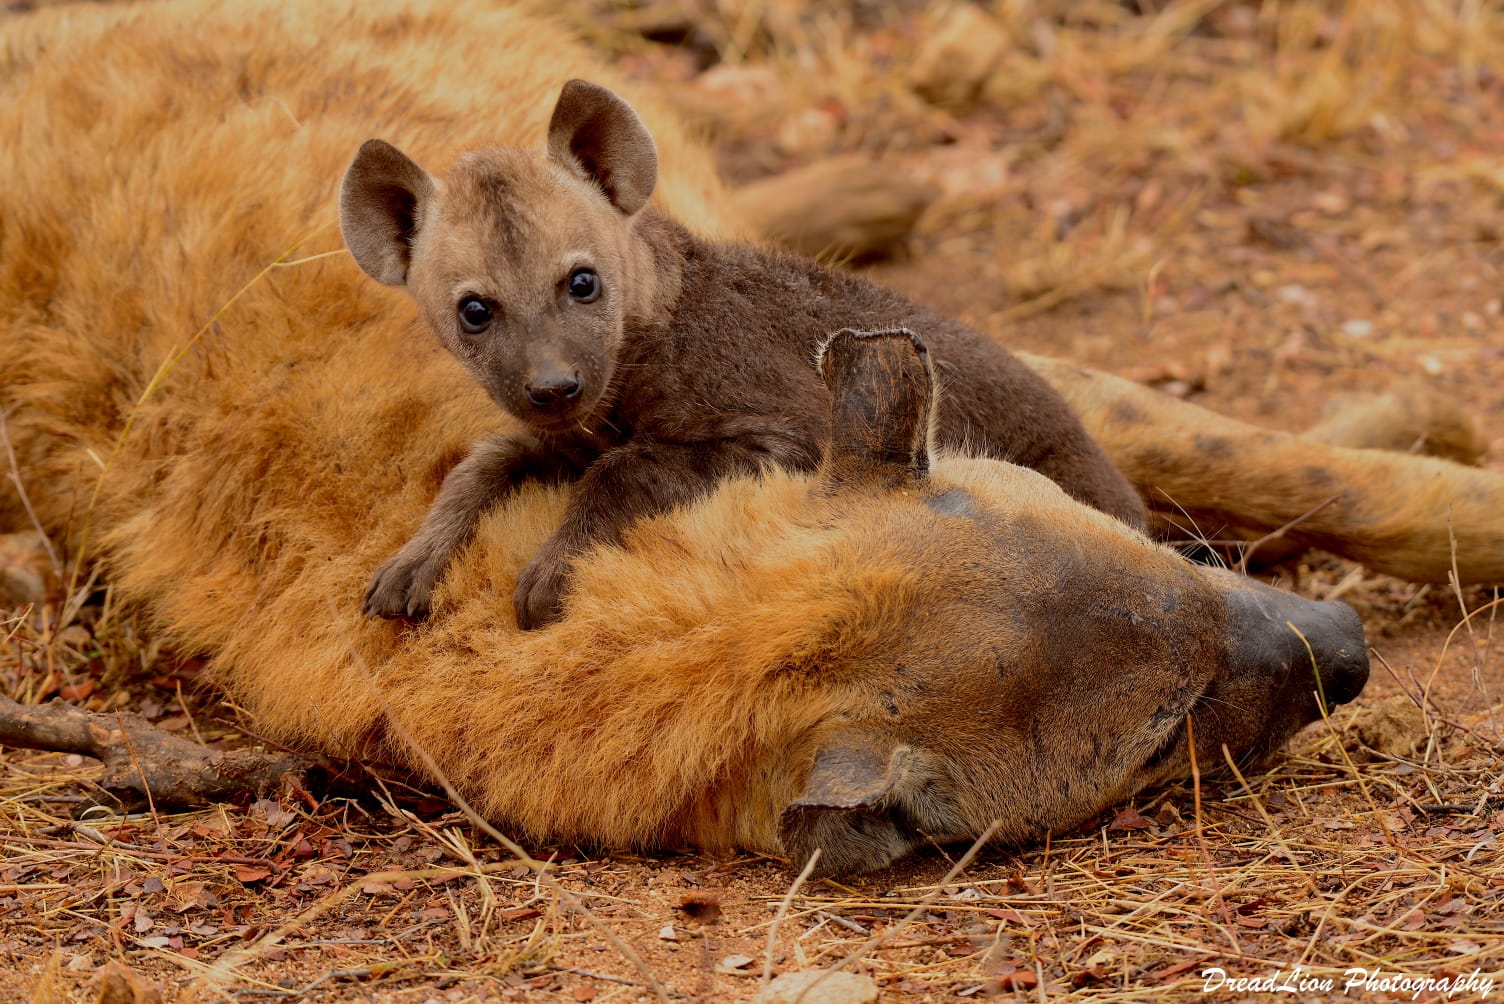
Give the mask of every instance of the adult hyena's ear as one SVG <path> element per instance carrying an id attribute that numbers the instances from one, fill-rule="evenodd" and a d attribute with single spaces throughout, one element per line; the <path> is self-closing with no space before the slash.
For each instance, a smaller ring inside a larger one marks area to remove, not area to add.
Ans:
<path id="1" fill-rule="evenodd" d="M 340 218 L 343 237 L 354 259 L 369 276 L 386 285 L 405 285 L 410 264 L 412 243 L 436 189 L 433 179 L 406 155 L 385 141 L 373 139 L 364 142 L 345 174 L 341 189 Z"/>
<path id="2" fill-rule="evenodd" d="M 910 794 L 928 787 L 918 753 L 909 746 L 894 743 L 864 729 L 848 729 L 834 735 L 817 753 L 801 794 L 783 810 L 780 822 L 780 840 L 794 867 L 801 867 L 817 847 L 822 852 L 814 873 L 819 876 L 850 875 L 878 869 L 909 852 L 924 839 L 909 812 Z"/>
<path id="3" fill-rule="evenodd" d="M 816 364 L 832 395 L 833 427 L 821 477 L 833 489 L 866 484 L 880 489 L 920 483 L 928 476 L 932 417 L 934 413 L 935 383 L 931 359 L 921 337 L 906 328 L 872 331 L 843 329 L 830 337 L 820 348 Z"/>
<path id="4" fill-rule="evenodd" d="M 547 145 L 549 157 L 597 182 L 615 207 L 625 215 L 632 216 L 646 204 L 656 185 L 658 161 L 655 143 L 642 120 L 626 102 L 610 90 L 578 78 L 565 83 L 554 110 L 548 132 Z"/>

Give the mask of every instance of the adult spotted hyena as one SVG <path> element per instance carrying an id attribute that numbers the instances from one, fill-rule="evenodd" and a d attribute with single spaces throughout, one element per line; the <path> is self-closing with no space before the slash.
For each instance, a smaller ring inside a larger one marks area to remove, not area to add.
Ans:
<path id="1" fill-rule="evenodd" d="M 733 477 L 702 503 L 646 520 L 579 560 L 561 621 L 520 633 L 509 611 L 519 573 L 561 520 L 565 494 L 532 484 L 484 518 L 437 588 L 430 621 L 415 628 L 364 619 L 358 602 L 369 572 L 406 538 L 471 442 L 516 430 L 438 348 L 424 348 L 406 300 L 372 285 L 340 250 L 335 187 L 353 149 L 378 131 L 426 163 L 445 164 L 472 146 L 534 142 L 564 79 L 583 75 L 621 89 L 652 128 L 663 162 L 658 204 L 699 232 L 734 233 L 707 158 L 642 91 L 627 87 L 549 24 L 477 3 L 418 13 L 375 2 L 181 5 L 48 11 L 0 22 L 0 144 L 17 153 L 0 181 L 0 396 L 24 481 L 43 525 L 105 563 L 109 577 L 179 648 L 206 652 L 218 681 L 268 735 L 304 747 L 417 762 L 407 735 L 489 816 L 531 834 L 613 845 L 738 845 L 799 854 L 820 845 L 829 872 L 877 867 L 924 837 L 967 839 L 998 818 L 1002 837 L 1020 841 L 1073 825 L 1119 797 L 1187 770 L 1184 723 L 1191 716 L 1204 762 L 1268 751 L 1316 712 L 1308 639 L 1329 701 L 1352 697 L 1365 678 L 1361 629 L 1345 607 L 1310 602 L 1185 562 L 1118 521 L 1075 503 L 1042 476 L 997 461 L 931 457 L 922 431 L 934 402 L 925 356 L 906 332 L 838 335 L 821 362 L 837 418 L 815 473 Z M 1327 542 L 1432 575 L 1448 561 L 1427 526 L 1451 507 L 1464 577 L 1500 577 L 1499 478 L 1421 460 L 1292 444 L 1099 376 L 1031 359 L 1140 489 L 1171 488 L 1178 503 L 1259 523 L 1304 513 L 1310 491 L 1344 496 L 1302 527 Z M 0 522 L 23 526 L 22 505 L 0 489 Z"/>

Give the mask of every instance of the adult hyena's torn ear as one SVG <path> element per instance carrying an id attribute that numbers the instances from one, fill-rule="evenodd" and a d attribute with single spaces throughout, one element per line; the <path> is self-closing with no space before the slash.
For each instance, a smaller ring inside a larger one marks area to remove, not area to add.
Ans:
<path id="1" fill-rule="evenodd" d="M 854 874 L 874 870 L 907 853 L 921 838 L 905 817 L 902 794 L 920 772 L 912 748 L 893 744 L 866 730 L 849 729 L 831 738 L 817 753 L 801 794 L 785 808 L 780 821 L 780 839 L 794 866 L 801 867 L 817 847 L 822 852 L 814 874 L 821 876 Z"/>
<path id="2" fill-rule="evenodd" d="M 923 481 L 928 473 L 935 386 L 931 359 L 921 337 L 905 328 L 874 331 L 840 330 L 821 346 L 816 365 L 832 394 L 833 429 L 825 460 L 824 477 L 834 487 L 866 484 L 885 489 Z"/>
<path id="3" fill-rule="evenodd" d="M 648 130 L 634 109 L 615 93 L 596 84 L 576 79 L 565 83 L 554 110 L 548 132 L 547 145 L 549 156 L 570 169 L 581 171 L 600 186 L 614 206 L 625 215 L 632 216 L 646 204 L 655 187 L 658 165 L 656 146 Z"/>
<path id="4" fill-rule="evenodd" d="M 412 245 L 426 207 L 437 189 L 431 177 L 399 150 L 382 140 L 374 139 L 364 142 L 343 178 L 340 203 L 340 221 L 345 242 L 359 266 L 374 279 L 386 285 L 398 286 L 406 284 Z"/>

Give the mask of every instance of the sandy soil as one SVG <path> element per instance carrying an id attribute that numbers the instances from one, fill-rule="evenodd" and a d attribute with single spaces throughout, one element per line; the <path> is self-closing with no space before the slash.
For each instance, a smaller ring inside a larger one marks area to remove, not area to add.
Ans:
<path id="1" fill-rule="evenodd" d="M 453 809 L 409 792 L 74 824 L 68 812 L 87 788 L 90 766 L 74 757 L 9 753 L 0 765 L 0 998 L 84 999 L 109 959 L 139 972 L 140 987 L 114 999 L 524 1000 L 651 1001 L 648 972 L 677 1000 L 754 1000 L 767 961 L 774 972 L 830 965 L 880 938 L 851 969 L 875 977 L 886 1000 L 1201 999 L 1206 967 L 1249 978 L 1303 971 L 1336 979 L 1337 990 L 1296 993 L 1294 999 L 1338 999 L 1349 967 L 1407 976 L 1504 975 L 1504 878 L 1496 836 L 1504 824 L 1500 721 L 1504 660 L 1493 654 L 1491 613 L 1452 636 L 1463 615 L 1492 601 L 1492 590 L 1414 586 L 1312 553 L 1260 573 L 1317 598 L 1339 595 L 1362 614 L 1374 653 L 1374 679 L 1359 704 L 1308 730 L 1261 775 L 1156 791 L 1045 848 L 988 851 L 947 878 L 960 849 L 937 850 L 846 885 L 823 881 L 797 890 L 771 949 L 767 930 L 794 877 L 788 863 L 752 857 L 602 855 L 588 848 L 529 848 L 644 960 L 644 972 Z M 605 2 L 571 11 L 605 52 L 636 73 L 676 83 L 707 117 L 730 177 L 745 181 L 847 151 L 877 159 L 941 189 L 904 250 L 868 268 L 873 277 L 1021 347 L 1126 374 L 1230 415 L 1284 430 L 1309 427 L 1336 393 L 1419 379 L 1462 405 L 1504 459 L 1504 318 L 1500 234 L 1504 170 L 1504 84 L 1485 68 L 1504 32 L 1498 12 L 1449 22 L 1437 5 L 1287 3 L 1281 23 L 1235 3 L 1197 20 L 1191 5 L 1076 5 L 997 3 L 1005 53 L 975 105 L 942 110 L 917 98 L 903 76 L 940 15 L 916 4 L 689 4 L 687 45 L 644 42 L 629 11 Z M 220 736 L 233 728 L 234 712 L 194 689 L 195 663 L 155 649 L 106 601 L 57 631 L 57 609 L 34 613 L 0 650 L 7 690 L 36 700 L 67 687 L 111 688 L 166 728 Z M 239 951 L 244 962 L 215 983 L 204 972 Z M 706 51 L 726 58 L 702 77 Z M 1350 1000 L 1392 996 L 1357 987 Z"/>

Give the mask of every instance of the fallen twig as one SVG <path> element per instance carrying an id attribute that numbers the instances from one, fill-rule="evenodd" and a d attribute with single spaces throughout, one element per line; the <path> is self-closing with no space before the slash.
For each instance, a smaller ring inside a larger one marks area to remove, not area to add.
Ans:
<path id="1" fill-rule="evenodd" d="M 43 705 L 24 705 L 0 695 L 0 745 L 84 755 L 101 761 L 106 768 L 98 786 L 128 809 L 155 803 L 170 806 L 197 806 L 247 795 L 260 796 L 305 785 L 310 765 L 290 754 L 251 750 L 216 751 L 158 729 L 134 712 L 94 713 L 59 700 Z"/>

